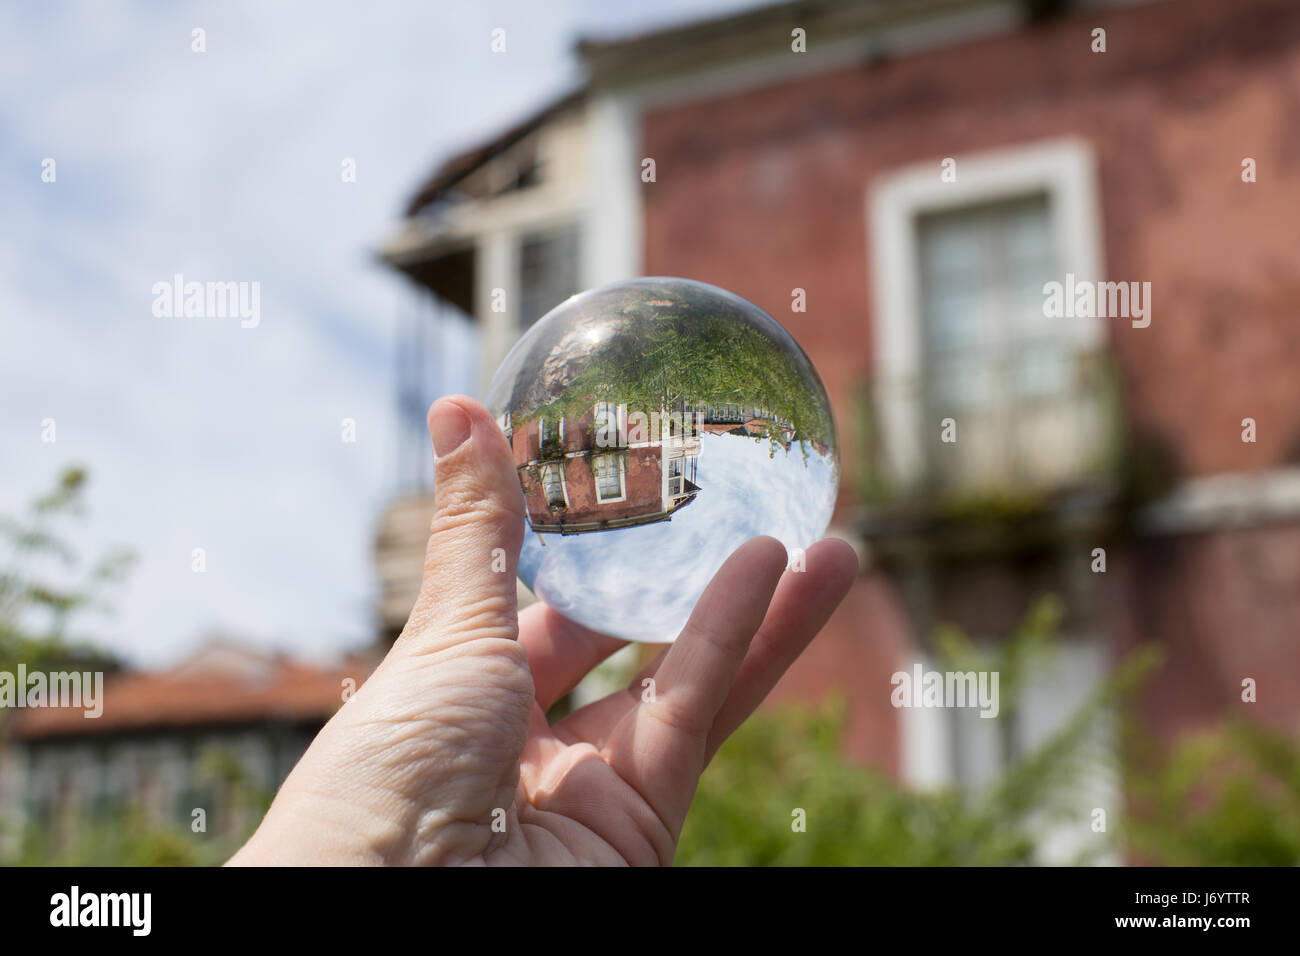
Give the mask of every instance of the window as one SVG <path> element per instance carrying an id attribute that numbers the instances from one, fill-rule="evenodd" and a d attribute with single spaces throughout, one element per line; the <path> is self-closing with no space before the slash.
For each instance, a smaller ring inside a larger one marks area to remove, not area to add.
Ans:
<path id="1" fill-rule="evenodd" d="M 564 507 L 566 503 L 563 475 L 563 469 L 561 463 L 549 463 L 541 466 L 541 481 L 548 506 L 552 508 Z"/>
<path id="2" fill-rule="evenodd" d="M 664 412 L 662 420 L 663 424 L 662 433 L 662 439 L 680 438 L 683 433 L 683 415 L 681 411 L 676 409 Z"/>
<path id="3" fill-rule="evenodd" d="M 669 459 L 667 477 L 668 493 L 669 499 L 674 501 L 691 493 L 698 490 L 698 486 L 694 483 L 696 478 L 697 456 L 688 454 Z"/>
<path id="4" fill-rule="evenodd" d="M 543 457 L 554 457 L 562 453 L 561 442 L 563 431 L 563 419 L 544 419 L 539 422 L 539 431 L 540 451 Z"/>
<path id="5" fill-rule="evenodd" d="M 670 460 L 668 477 L 669 493 L 670 498 L 674 498 L 683 494 L 684 486 L 684 458 L 675 458 Z"/>
<path id="6" fill-rule="evenodd" d="M 617 407 L 607 402 L 599 402 L 594 406 L 593 421 L 593 426 L 598 447 L 617 443 Z"/>
<path id="7" fill-rule="evenodd" d="M 597 500 L 603 502 L 622 500 L 623 496 L 622 469 L 621 458 L 616 455 L 601 455 L 593 457 L 593 472 L 595 477 Z"/>
<path id="8" fill-rule="evenodd" d="M 932 423 L 950 416 L 959 423 L 959 442 L 978 452 L 950 454 L 948 448 L 932 449 L 930 476 L 943 486 L 1040 478 L 1063 449 L 1040 441 L 1053 424 L 1068 420 L 1069 411 L 1083 398 L 1067 321 L 1044 317 L 1042 286 L 1058 275 L 1047 195 L 1041 195 L 919 216 L 916 223 L 926 417 Z"/>
<path id="9" fill-rule="evenodd" d="M 525 330 L 553 308 L 578 291 L 578 235 L 576 227 L 569 227 L 558 231 L 523 237 L 520 248 L 520 296 L 518 318 L 520 332 Z"/>
<path id="10" fill-rule="evenodd" d="M 979 799 L 1001 780 L 1015 762 L 1037 752 L 1062 731 L 1106 679 L 1108 655 L 1102 642 L 1063 640 L 1051 656 L 1033 661 L 1021 676 L 1018 694 L 999 682 L 996 718 L 980 717 L 981 707 L 900 707 L 901 776 L 909 785 L 925 790 L 953 789 L 968 799 Z M 1089 723 L 1076 746 L 1083 757 L 1067 772 L 1073 775 L 1071 786 L 1058 797 L 1076 812 L 1073 819 L 1040 818 L 1031 822 L 1037 842 L 1037 863 L 1052 865 L 1067 865 L 1088 848 L 1091 832 L 1074 824 L 1074 819 L 1086 818 L 1094 807 L 1115 808 L 1122 805 L 1117 770 L 1118 745 L 1114 711 L 1103 708 Z M 917 665 L 924 674 L 939 669 L 937 662 L 924 656 L 916 658 L 901 672 L 913 676 Z"/>
<path id="11" fill-rule="evenodd" d="M 924 485 L 940 491 L 991 492 L 1014 486 L 1049 487 L 1081 478 L 1099 459 L 1104 445 L 1103 401 L 1086 359 L 1101 350 L 1104 330 L 1096 318 L 1053 319 L 1044 315 L 1044 284 L 1069 274 L 1100 280 L 1101 257 L 1091 148 L 1072 138 L 957 159 L 957 180 L 942 182 L 937 160 L 891 174 L 872 186 L 868 197 L 873 259 L 876 412 L 885 476 L 902 491 Z M 950 417 L 957 423 L 957 442 L 941 442 L 941 424 Z"/>

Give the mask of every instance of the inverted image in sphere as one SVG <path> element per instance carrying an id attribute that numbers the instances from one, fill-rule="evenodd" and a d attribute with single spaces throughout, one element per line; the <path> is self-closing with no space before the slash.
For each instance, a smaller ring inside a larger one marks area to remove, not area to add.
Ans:
<path id="1" fill-rule="evenodd" d="M 535 323 L 505 359 L 488 389 L 487 404 L 510 440 L 528 518 L 518 574 L 540 599 L 580 624 L 627 640 L 673 641 L 713 574 L 739 545 L 758 535 L 773 535 L 785 545 L 795 567 L 800 554 L 826 532 L 839 484 L 836 430 L 824 386 L 802 349 L 776 321 L 746 300 L 715 286 L 684 279 L 655 277 L 620 282 L 573 296 Z"/>

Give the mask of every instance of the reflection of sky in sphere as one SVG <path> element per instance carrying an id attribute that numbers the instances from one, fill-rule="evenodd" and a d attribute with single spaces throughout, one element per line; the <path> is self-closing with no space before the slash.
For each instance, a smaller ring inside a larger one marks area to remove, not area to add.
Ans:
<path id="1" fill-rule="evenodd" d="M 789 549 L 808 547 L 824 534 L 832 511 L 839 477 L 833 461 L 810 450 L 806 463 L 797 444 L 769 459 L 770 443 L 740 436 L 702 434 L 696 483 L 702 488 L 694 502 L 676 512 L 670 521 L 616 530 L 568 536 L 547 534 L 545 547 L 527 530 L 519 566 L 520 576 L 540 598 L 560 612 L 592 628 L 626 638 L 656 641 L 674 639 L 713 574 L 739 545 L 758 535 L 772 535 Z"/>

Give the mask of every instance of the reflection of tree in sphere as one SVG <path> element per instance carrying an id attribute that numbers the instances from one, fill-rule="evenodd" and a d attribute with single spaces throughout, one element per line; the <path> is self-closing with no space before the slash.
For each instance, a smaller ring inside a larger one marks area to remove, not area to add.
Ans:
<path id="1" fill-rule="evenodd" d="M 824 387 L 805 354 L 784 329 L 758 308 L 723 289 L 684 279 L 648 278 L 618 283 L 572 297 L 538 321 L 508 355 L 489 388 L 487 404 L 511 440 L 529 521 L 518 573 L 540 598 L 581 624 L 628 639 L 662 641 L 674 638 L 711 576 L 735 548 L 756 535 L 773 535 L 790 550 L 807 548 L 826 530 L 838 485 L 838 454 L 834 425 Z"/>

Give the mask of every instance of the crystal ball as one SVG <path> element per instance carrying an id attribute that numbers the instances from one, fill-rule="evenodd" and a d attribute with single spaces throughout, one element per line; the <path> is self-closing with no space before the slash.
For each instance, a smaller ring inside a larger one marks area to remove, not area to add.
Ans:
<path id="1" fill-rule="evenodd" d="M 771 535 L 786 545 L 792 571 L 802 569 L 802 553 L 825 533 L 839 487 L 837 438 L 826 390 L 805 352 L 777 322 L 758 307 L 721 288 L 691 280 L 656 277 L 619 282 L 573 296 L 538 320 L 507 355 L 489 387 L 486 404 L 509 438 L 525 504 L 527 525 L 517 573 L 539 599 L 579 624 L 626 640 L 672 642 L 715 572 L 738 546 L 757 535 Z"/>

